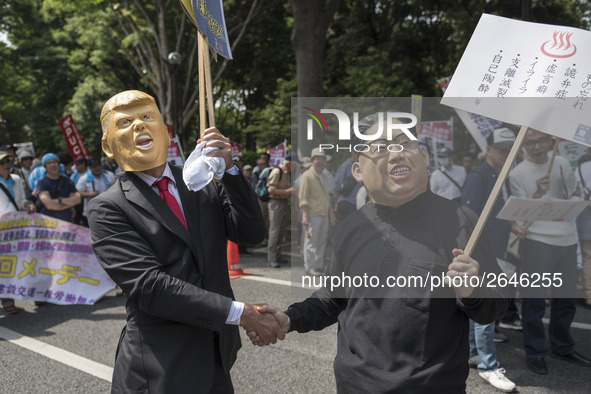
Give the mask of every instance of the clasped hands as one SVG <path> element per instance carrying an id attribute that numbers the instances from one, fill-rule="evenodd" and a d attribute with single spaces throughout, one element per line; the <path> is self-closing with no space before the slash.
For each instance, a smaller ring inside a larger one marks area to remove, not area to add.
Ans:
<path id="1" fill-rule="evenodd" d="M 283 340 L 290 326 L 290 322 L 289 317 L 278 308 L 274 306 L 265 304 L 245 304 L 243 313 L 239 325 L 245 329 L 249 338 L 254 345 L 264 346 L 276 343 L 278 339 Z"/>

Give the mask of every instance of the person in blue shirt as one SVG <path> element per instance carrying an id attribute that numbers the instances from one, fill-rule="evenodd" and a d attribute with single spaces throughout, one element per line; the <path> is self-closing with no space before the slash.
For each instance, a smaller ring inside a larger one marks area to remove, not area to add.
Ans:
<path id="1" fill-rule="evenodd" d="M 64 175 L 60 174 L 60 166 L 59 157 L 51 152 L 43 156 L 42 163 L 48 174 L 37 182 L 35 194 L 43 204 L 40 213 L 65 221 L 72 222 L 72 207 L 82 202 L 81 197 L 72 181 Z"/>

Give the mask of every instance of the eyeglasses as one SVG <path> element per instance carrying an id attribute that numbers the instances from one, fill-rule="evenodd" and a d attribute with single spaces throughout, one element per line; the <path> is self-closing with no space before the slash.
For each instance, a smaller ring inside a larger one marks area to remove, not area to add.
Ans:
<path id="1" fill-rule="evenodd" d="M 0 165 L 12 164 L 11 163 L 13 162 L 9 159 L 4 160 L 0 161 Z"/>
<path id="2" fill-rule="evenodd" d="M 33 160 L 33 158 L 31 157 L 25 157 L 19 160 L 22 162 L 23 161 L 29 160 Z"/>
<path id="3" fill-rule="evenodd" d="M 542 147 L 546 147 L 551 144 L 552 140 L 552 138 L 548 136 L 544 136 L 546 137 L 539 138 L 535 140 L 529 140 L 523 143 L 523 146 L 528 149 L 534 148 L 536 144 L 539 144 L 541 148 Z"/>
<path id="4" fill-rule="evenodd" d="M 369 149 L 359 152 L 360 153 L 375 158 L 379 158 L 387 155 L 390 153 L 396 153 L 404 151 L 416 151 L 419 147 L 419 141 L 410 139 L 406 134 L 400 134 L 392 141 L 385 139 L 378 139 L 370 142 L 366 145 Z"/>

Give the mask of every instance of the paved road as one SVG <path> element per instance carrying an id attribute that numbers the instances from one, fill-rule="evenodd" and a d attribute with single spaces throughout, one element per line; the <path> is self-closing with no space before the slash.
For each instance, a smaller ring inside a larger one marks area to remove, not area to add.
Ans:
<path id="1" fill-rule="evenodd" d="M 125 320 L 124 299 L 111 292 L 94 306 L 50 306 L 37 307 L 31 302 L 17 301 L 18 306 L 24 308 L 18 315 L 0 315 L 0 353 L 0 393 L 109 393 L 109 379 L 118 337 Z M 332 364 L 336 350 L 336 325 L 320 332 L 304 334 L 290 333 L 286 340 L 266 349 L 251 346 L 243 332 L 243 346 L 232 374 L 236 393 L 335 393 L 335 388 Z M 521 333 L 504 330 L 510 342 L 497 345 L 498 358 L 507 371 L 507 376 L 516 382 L 520 393 L 588 393 L 591 382 L 591 368 L 580 368 L 564 362 L 546 358 L 550 372 L 547 376 L 536 375 L 526 370 Z M 266 267 L 264 249 L 255 249 L 255 255 L 242 255 L 242 268 L 254 275 L 231 281 L 238 299 L 247 302 L 269 302 L 284 308 L 295 301 L 290 287 L 282 284 L 290 280 L 290 269 L 286 266 L 276 270 Z M 578 306 L 575 325 L 572 329 L 579 352 L 591 356 L 591 312 Z M 472 370 L 467 383 L 469 393 L 487 393 L 496 391 Z M 268 284 L 269 278 L 277 281 Z"/>

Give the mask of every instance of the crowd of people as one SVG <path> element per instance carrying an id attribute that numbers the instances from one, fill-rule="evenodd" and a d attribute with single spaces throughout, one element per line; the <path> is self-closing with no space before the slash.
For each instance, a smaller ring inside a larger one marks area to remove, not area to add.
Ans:
<path id="1" fill-rule="evenodd" d="M 94 157 L 87 159 L 80 155 L 74 162 L 68 152 L 48 153 L 37 159 L 30 150 L 7 144 L 0 147 L 0 212 L 26 211 L 30 213 L 39 213 L 76 224 L 88 227 L 87 212 L 88 201 L 105 191 L 113 184 L 117 170 L 115 162 Z M 13 299 L 2 298 L 2 307 L 7 314 L 16 314 L 19 310 Z M 44 301 L 35 303 L 39 306 L 45 305 Z"/>
<path id="2" fill-rule="evenodd" d="M 514 287 L 508 296 L 508 304 L 504 314 L 494 321 L 483 324 L 470 319 L 469 332 L 469 365 L 477 369 L 480 377 L 498 389 L 509 392 L 516 388 L 515 383 L 508 378 L 496 355 L 496 344 L 509 340 L 499 328 L 522 332 L 527 367 L 534 373 L 547 374 L 545 342 L 546 336 L 542 320 L 547 304 L 551 310 L 549 336 L 551 357 L 585 367 L 591 367 L 591 360 L 576 351 L 570 327 L 576 311 L 575 304 L 580 288 L 585 308 L 591 309 L 591 261 L 590 242 L 591 214 L 588 207 L 578 217 L 576 223 L 539 221 L 527 223 L 497 219 L 496 217 L 511 195 L 526 198 L 560 200 L 577 199 L 588 200 L 591 195 L 587 187 L 591 182 L 591 155 L 582 156 L 578 167 L 573 171 L 568 161 L 558 155 L 552 159 L 552 150 L 555 140 L 549 135 L 530 129 L 525 137 L 521 154 L 510 172 L 492 209 L 484 231 L 499 265 L 506 274 L 528 274 L 559 273 L 565 283 L 548 295 L 545 288 L 523 287 L 517 292 Z M 376 198 L 368 195 L 366 182 L 357 182 L 352 170 L 359 154 L 352 153 L 339 167 L 331 184 L 327 175 L 327 154 L 314 148 L 305 167 L 297 166 L 302 173 L 291 188 L 286 181 L 282 187 L 281 202 L 291 195 L 295 206 L 300 212 L 297 216 L 305 231 L 302 252 L 306 275 L 324 275 L 331 271 L 325 260 L 325 247 L 331 240 L 326 238 L 329 228 Z M 439 166 L 429 176 L 429 188 L 431 192 L 468 208 L 478 215 L 482 212 L 515 140 L 515 131 L 503 126 L 489 135 L 483 161 L 475 167 L 472 155 L 461 156 L 462 166 L 454 164 L 454 152 L 445 146 L 437 152 Z M 279 267 L 280 258 L 269 247 L 268 260 L 271 267 Z M 577 248 L 579 244 L 583 254 L 583 269 L 577 274 Z M 291 154 L 288 158 L 289 168 L 273 170 L 277 175 L 282 171 L 286 178 L 291 171 Z M 510 254 L 511 246 L 518 241 L 517 253 Z M 577 275 L 582 279 L 577 287 Z"/>
<path id="3" fill-rule="evenodd" d="M 580 274 L 584 307 L 591 310 L 591 293 L 588 278 L 591 271 L 591 260 L 585 251 L 586 227 L 590 208 L 585 208 L 575 223 L 568 221 L 537 221 L 524 223 L 497 219 L 497 215 L 510 196 L 534 199 L 553 200 L 589 199 L 584 190 L 584 179 L 591 169 L 585 165 L 586 154 L 574 172 L 568 160 L 558 155 L 552 148 L 557 142 L 549 135 L 529 128 L 524 138 L 522 155 L 510 171 L 485 227 L 485 233 L 492 245 L 499 263 L 509 275 L 516 273 L 531 274 L 558 273 L 564 279 L 564 286 L 548 295 L 545 287 L 525 286 L 519 289 L 521 300 L 520 314 L 513 297 L 504 316 L 495 323 L 484 325 L 471 321 L 470 330 L 470 363 L 478 369 L 480 376 L 497 388 L 511 389 L 516 386 L 507 378 L 496 357 L 495 342 L 502 342 L 507 339 L 500 336 L 496 327 L 523 331 L 523 344 L 527 359 L 526 365 L 532 371 L 539 374 L 547 374 L 545 342 L 546 336 L 542 320 L 548 303 L 551 310 L 549 330 L 551 356 L 580 366 L 591 367 L 591 361 L 576 351 L 570 327 L 576 312 L 575 302 L 577 298 L 577 248 L 579 244 L 583 253 L 583 268 Z M 431 187 L 434 192 L 452 200 L 457 194 L 461 203 L 479 214 L 483 209 L 515 140 L 515 132 L 508 128 L 499 128 L 488 137 L 484 161 L 477 168 L 470 168 L 462 175 L 463 169 L 448 162 L 451 152 L 447 149 L 442 151 L 441 167 L 431 175 Z M 518 241 L 518 248 L 510 247 Z"/>

